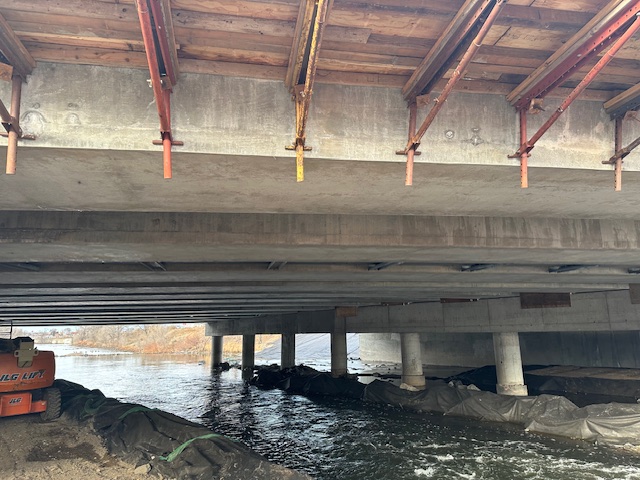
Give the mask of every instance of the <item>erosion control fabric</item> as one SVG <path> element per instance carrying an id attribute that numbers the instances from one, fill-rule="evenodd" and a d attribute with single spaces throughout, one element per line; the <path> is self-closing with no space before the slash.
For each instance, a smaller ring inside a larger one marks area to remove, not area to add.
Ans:
<path id="1" fill-rule="evenodd" d="M 271 463 L 234 440 L 212 432 L 204 426 L 193 423 L 169 413 L 134 404 L 122 403 L 115 399 L 106 397 L 98 390 L 88 390 L 80 385 L 57 379 L 55 386 L 62 391 L 63 412 L 81 422 L 91 422 L 94 428 L 105 440 L 108 451 L 136 465 L 151 464 L 151 472 L 159 474 L 166 478 L 183 480 L 223 478 L 227 480 L 252 480 L 256 479 L 275 480 L 308 480 L 308 476 Z"/>
<path id="2" fill-rule="evenodd" d="M 353 379 L 337 378 L 306 368 L 302 371 L 299 367 L 275 373 L 272 367 L 259 370 L 253 382 L 263 388 L 280 388 L 290 392 L 308 395 L 324 395 L 354 398 L 358 391 L 362 401 L 396 406 L 412 411 L 439 413 L 489 421 L 522 424 L 527 431 L 589 441 L 607 445 L 640 445 L 640 405 L 616 403 L 590 405 L 580 408 L 565 397 L 553 395 L 518 397 L 505 396 L 452 382 L 432 381 L 427 389 L 422 391 L 407 391 L 385 381 L 376 380 L 366 386 Z"/>

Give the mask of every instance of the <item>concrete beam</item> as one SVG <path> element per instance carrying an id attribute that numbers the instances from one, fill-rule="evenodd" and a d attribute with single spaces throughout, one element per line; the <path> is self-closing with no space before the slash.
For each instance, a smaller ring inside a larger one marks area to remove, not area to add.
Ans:
<path id="1" fill-rule="evenodd" d="M 0 249 L 0 262 L 94 261 L 191 262 L 222 261 L 271 261 L 276 258 L 288 261 L 323 262 L 327 260 L 355 262 L 390 261 L 444 263 L 528 263 L 571 264 L 636 264 L 640 247 L 640 230 L 638 221 L 601 219 L 432 216 L 267 214 L 181 213 L 3 211 L 0 245 L 12 247 Z"/>
<path id="2" fill-rule="evenodd" d="M 573 294 L 571 307 L 530 309 L 521 309 L 519 298 L 490 299 L 464 303 L 428 303 L 381 307 L 362 307 L 358 309 L 358 316 L 346 318 L 346 332 L 361 333 L 504 333 L 517 332 L 632 331 L 640 330 L 640 305 L 631 304 L 629 291 L 617 291 Z M 334 316 L 333 311 L 272 316 L 266 316 L 250 319 L 210 322 L 206 335 L 230 335 L 248 333 L 279 333 L 293 324 L 296 333 L 319 333 L 332 331 Z"/>
<path id="3" fill-rule="evenodd" d="M 135 150 L 160 151 L 148 141 L 157 135 L 155 105 L 148 102 L 147 74 L 142 70 L 56 64 L 39 62 L 23 92 L 32 107 L 26 111 L 23 129 L 38 136 L 36 146 L 60 148 L 85 148 L 111 150 Z M 172 116 L 173 128 L 184 144 L 179 151 L 207 154 L 274 157 L 283 156 L 283 147 L 289 144 L 294 126 L 290 97 L 281 82 L 183 73 L 173 95 Z M 406 109 L 400 89 L 388 89 L 331 85 L 317 85 L 314 89 L 314 101 L 310 109 L 308 143 L 314 147 L 308 158 L 388 162 L 400 162 L 394 151 L 406 145 Z M 416 158 L 416 163 L 476 164 L 516 166 L 507 156 L 518 144 L 518 120 L 503 95 L 484 95 L 457 93 L 451 97 L 423 141 L 429 148 L 429 154 Z M 609 169 L 600 162 L 610 156 L 613 127 L 600 102 L 581 101 L 574 104 L 536 148 L 531 167 Z M 640 169 L 635 153 L 625 160 L 625 170 Z M 533 131 L 546 119 L 541 116 L 529 120 Z M 551 111 L 560 103 L 557 99 L 550 99 L 545 109 Z M 449 130 L 455 133 L 452 138 L 442 134 Z M 4 86 L 0 84 L 0 97 L 5 96 Z M 241 102 L 228 102 L 228 98 L 239 98 Z M 470 140 L 477 134 L 480 142 Z"/>

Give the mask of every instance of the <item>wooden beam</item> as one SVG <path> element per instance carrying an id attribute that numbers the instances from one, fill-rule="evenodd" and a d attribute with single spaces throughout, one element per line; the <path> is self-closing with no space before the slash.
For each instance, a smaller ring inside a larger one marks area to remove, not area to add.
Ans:
<path id="1" fill-rule="evenodd" d="M 290 53 L 286 77 L 285 78 L 285 85 L 291 94 L 294 94 L 294 88 L 299 82 L 300 75 L 305 61 L 305 53 L 309 44 L 309 35 L 312 27 L 314 14 L 316 6 L 315 0 L 301 0 L 294 33 L 292 47 Z"/>
<path id="2" fill-rule="evenodd" d="M 605 36 L 622 16 L 638 3 L 634 0 L 612 0 L 589 22 L 507 96 L 507 100 L 513 105 L 519 108 L 528 105 L 532 98 L 543 96 L 564 78 L 568 78 L 578 67 L 590 57 L 582 51 L 593 43 L 597 42 L 594 48 L 605 45 L 597 40 Z M 592 48 L 589 52 L 596 52 Z"/>
<path id="3" fill-rule="evenodd" d="M 0 80 L 10 82 L 12 78 L 13 72 L 13 67 L 10 65 L 5 64 L 0 62 Z"/>
<path id="4" fill-rule="evenodd" d="M 628 111 L 637 109 L 640 105 L 640 83 L 639 83 L 608 101 L 604 104 L 604 108 L 607 114 L 608 114 L 613 118 L 620 118 Z"/>
<path id="5" fill-rule="evenodd" d="M 469 34 L 477 23 L 477 18 L 481 9 L 486 4 L 486 0 L 467 0 L 435 44 L 413 73 L 403 88 L 402 92 L 405 99 L 411 104 L 418 95 L 429 93 L 434 85 L 444 74 L 456 59 L 454 55 L 463 44 L 468 41 Z"/>
<path id="6" fill-rule="evenodd" d="M 0 14 L 0 51 L 14 69 L 14 73 L 24 78 L 32 72 L 36 65 L 35 61 L 4 17 Z"/>

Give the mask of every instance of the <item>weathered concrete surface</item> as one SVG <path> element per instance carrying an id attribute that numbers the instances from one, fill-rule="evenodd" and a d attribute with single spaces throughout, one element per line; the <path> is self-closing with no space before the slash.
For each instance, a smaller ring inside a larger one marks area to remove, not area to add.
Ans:
<path id="1" fill-rule="evenodd" d="M 104 150 L 122 150 L 134 162 L 135 151 L 160 151 L 150 141 L 159 138 L 157 114 L 145 71 L 88 66 L 40 63 L 23 88 L 22 126 L 25 132 L 38 135 L 36 142 L 21 142 L 26 147 L 86 148 Z M 192 74 L 184 74 L 174 91 L 172 109 L 175 138 L 186 142 L 177 151 L 243 157 L 292 157 L 283 148 L 293 140 L 294 122 L 293 103 L 281 82 Z M 307 143 L 314 148 L 306 158 L 391 162 L 396 163 L 405 161 L 394 152 L 406 144 L 407 112 L 400 90 L 319 84 L 315 89 L 308 125 Z M 517 148 L 518 124 L 515 112 L 501 95 L 483 95 L 456 93 L 449 100 L 423 141 L 423 155 L 415 159 L 419 163 L 517 165 L 506 157 Z M 529 164 L 533 167 L 563 167 L 600 170 L 611 170 L 600 162 L 612 155 L 613 125 L 598 102 L 577 101 L 560 119 L 535 149 Z M 625 159 L 625 170 L 639 170 L 640 163 L 636 152 Z M 531 117 L 530 128 L 532 132 L 546 119 L 544 115 Z M 626 129 L 630 141 L 640 129 L 632 124 Z M 0 84 L 0 98 L 8 98 L 9 85 Z M 547 111 L 554 110 L 559 100 L 549 100 Z M 453 138 L 446 137 L 444 131 L 453 131 Z M 419 112 L 420 118 L 426 113 L 426 107 Z"/>
<path id="2" fill-rule="evenodd" d="M 403 333 L 401 336 L 401 343 L 402 371 L 401 383 L 420 390 L 425 388 L 426 383 L 423 371 L 420 336 L 418 333 Z"/>
<path id="3" fill-rule="evenodd" d="M 528 390 L 524 383 L 524 378 L 520 348 L 520 340 L 517 332 L 502 332 L 493 334 L 493 338 L 497 379 L 496 390 L 499 395 L 524 396 L 528 395 Z"/>
<path id="4" fill-rule="evenodd" d="M 640 226 L 637 221 L 557 218 L 392 216 L 237 214 L 80 212 L 18 212 L 3 212 L 0 218 L 0 261 L 38 262 L 57 261 L 165 261 L 181 262 L 232 261 L 269 261 L 282 258 L 290 262 L 364 262 L 389 261 L 451 263 L 572 264 L 636 265 L 640 242 Z"/>
<path id="5" fill-rule="evenodd" d="M 95 309 L 76 291 L 67 296 L 69 285 L 84 286 L 101 296 L 112 282 L 141 296 L 153 289 L 182 321 L 214 320 L 236 312 L 245 315 L 332 308 L 338 305 L 374 305 L 434 300 L 444 296 L 480 298 L 512 295 L 522 291 L 582 291 L 621 289 L 638 280 L 626 270 L 639 264 L 640 155 L 636 152 L 626 158 L 623 193 L 613 193 L 611 167 L 600 164 L 612 154 L 613 125 L 596 102 L 576 102 L 533 152 L 529 190 L 520 190 L 517 162 L 506 157 L 516 149 L 518 124 L 515 113 L 502 96 L 459 93 L 452 96 L 423 142 L 412 189 L 404 187 L 404 158 L 394 153 L 406 144 L 407 110 L 399 90 L 319 85 L 314 92 L 307 139 L 306 182 L 295 184 L 293 154 L 283 149 L 293 140 L 294 107 L 282 83 L 192 74 L 183 76 L 173 95 L 174 135 L 186 145 L 174 148 L 174 180 L 162 180 L 160 148 L 150 142 L 159 138 L 157 114 L 144 71 L 83 66 L 40 64 L 23 89 L 22 127 L 38 140 L 21 142 L 16 176 L 0 176 L 0 263 L 38 262 L 39 272 L 0 266 L 0 283 L 15 294 L 6 302 L 19 302 L 17 290 L 32 286 L 23 299 L 50 313 L 39 292 L 54 290 L 81 311 L 71 320 L 82 323 L 84 310 Z M 600 265 L 565 275 L 548 274 L 548 266 L 570 264 Z M 155 321 L 158 312 L 135 316 L 123 310 L 111 313 L 121 321 Z M 466 263 L 497 263 L 496 270 L 464 274 L 459 267 Z M 213 290 L 206 300 L 188 297 L 195 281 Z M 159 272 L 139 271 L 132 267 L 141 262 L 163 262 Z M 181 292 L 192 302 L 211 302 L 197 309 L 175 304 Z M 385 271 L 367 270 L 369 263 L 404 262 Z M 625 129 L 625 142 L 640 134 L 640 126 L 631 121 Z M 175 262 L 217 264 L 201 269 L 175 268 Z M 270 262 L 287 262 L 284 271 L 268 270 Z M 531 130 L 544 121 L 544 116 L 530 118 Z M 0 84 L 0 98 L 8 98 L 8 85 Z M 29 306 L 17 305 L 10 312 L 25 313 Z"/>
<path id="6" fill-rule="evenodd" d="M 182 153 L 176 146 L 173 163 L 174 177 L 170 182 L 162 178 L 162 152 L 47 148 L 26 146 L 19 149 L 18 170 L 15 176 L 0 175 L 0 207 L 4 210 L 63 210 L 211 212 L 242 213 L 315 213 L 425 215 L 469 215 L 592 218 L 636 218 L 640 207 L 640 172 L 625 171 L 623 175 L 623 192 L 613 192 L 613 174 L 610 169 L 597 171 L 546 167 L 530 169 L 530 189 L 520 189 L 518 166 L 472 165 L 430 163 L 415 165 L 414 187 L 404 187 L 404 163 L 310 159 L 305 164 L 305 182 L 296 185 L 294 160 L 282 152 L 272 157 Z M 0 164 L 4 163 L 4 147 L 0 147 Z"/>
<path id="7" fill-rule="evenodd" d="M 521 309 L 519 298 L 500 298 L 461 303 L 444 303 L 436 302 L 391 306 L 368 307 L 358 308 L 358 316 L 346 318 L 347 332 L 368 333 L 419 333 L 444 332 L 448 333 L 489 332 L 493 333 L 526 332 L 611 331 L 640 331 L 640 305 L 630 303 L 628 291 L 610 291 L 605 292 L 573 294 L 571 307 L 529 309 Z M 241 319 L 212 322 L 207 329 L 207 335 L 233 335 L 241 332 L 260 333 L 277 333 L 286 324 L 295 324 L 296 333 L 317 333 L 330 331 L 333 325 L 334 311 L 304 312 L 299 314 L 266 316 L 254 319 Z"/>

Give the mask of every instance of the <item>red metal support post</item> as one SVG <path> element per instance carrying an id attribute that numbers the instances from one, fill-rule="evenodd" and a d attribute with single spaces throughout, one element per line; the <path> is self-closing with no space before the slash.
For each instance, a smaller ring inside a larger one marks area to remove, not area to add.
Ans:
<path id="1" fill-rule="evenodd" d="M 615 119 L 614 147 L 614 150 L 616 155 L 621 151 L 622 147 L 623 118 L 624 117 L 619 117 Z M 614 191 L 621 191 L 622 185 L 622 179 L 621 175 L 622 171 L 622 162 L 623 160 L 620 156 L 615 159 L 614 189 Z"/>
<path id="2" fill-rule="evenodd" d="M 163 169 L 164 179 L 172 179 L 172 163 L 171 154 L 172 140 L 170 132 L 161 132 L 163 147 Z M 170 110 L 170 90 L 164 90 L 163 94 L 165 98 L 165 107 L 166 109 L 165 114 L 170 124 L 171 115 Z"/>
<path id="3" fill-rule="evenodd" d="M 622 139 L 623 123 L 624 117 L 618 117 L 615 121 L 615 154 L 608 160 L 601 162 L 604 164 L 614 165 L 615 169 L 614 182 L 614 191 L 621 191 L 622 183 L 622 164 L 625 157 L 631 153 L 636 148 L 640 146 L 640 137 L 637 138 L 627 146 L 623 148 L 622 145 Z"/>
<path id="4" fill-rule="evenodd" d="M 585 90 L 603 68 L 610 62 L 621 47 L 637 32 L 640 27 L 640 16 L 636 15 L 635 19 L 625 32 L 620 36 L 568 96 L 560 106 L 528 141 L 521 141 L 520 147 L 514 155 L 510 155 L 509 158 L 522 158 L 523 153 L 528 153 L 534 148 L 536 143 L 548 130 L 581 93 Z"/>
<path id="5" fill-rule="evenodd" d="M 414 164 L 415 148 L 410 148 L 407 153 L 406 170 L 405 182 L 405 186 L 411 186 L 413 183 L 413 170 Z M 417 104 L 414 100 L 409 106 L 409 127 L 408 140 L 411 141 L 416 133 L 417 115 Z"/>
<path id="6" fill-rule="evenodd" d="M 528 188 L 528 162 L 529 152 L 522 152 L 520 158 L 520 170 L 521 188 Z M 520 142 L 523 146 L 527 141 L 527 111 L 523 109 L 519 111 L 520 129 Z"/>
<path id="7" fill-rule="evenodd" d="M 155 4 L 156 0 L 136 0 L 141 29 L 151 78 L 151 85 L 154 93 L 160 124 L 161 142 L 153 141 L 154 144 L 163 144 L 163 170 L 165 179 L 172 179 L 171 145 L 181 145 L 182 142 L 173 141 L 171 129 L 170 104 L 171 84 L 164 85 L 160 73 L 160 67 L 158 61 L 158 52 L 163 49 L 162 37 L 164 37 L 158 29 L 162 29 L 163 19 L 160 6 Z M 168 51 L 168 42 L 165 46 L 166 52 L 160 53 L 167 56 L 164 61 L 168 79 L 171 83 L 170 72 L 167 68 L 171 69 Z M 157 47 L 153 32 L 153 24 L 150 11 L 154 10 L 154 19 L 160 46 Z"/>
<path id="8" fill-rule="evenodd" d="M 6 162 L 6 174 L 12 175 L 16 173 L 17 151 L 17 144 L 22 132 L 19 126 L 20 108 L 21 98 L 22 78 L 15 74 L 12 78 L 12 88 L 10 114 L 12 121 L 11 126 L 8 131 L 7 159 Z"/>
<path id="9" fill-rule="evenodd" d="M 418 147 L 422 138 L 443 106 L 446 100 L 455 86 L 462 77 L 464 72 L 478 50 L 491 27 L 498 16 L 505 2 L 504 0 L 497 0 L 479 31 L 467 50 L 462 57 L 458 65 L 438 98 L 434 101 L 434 105 L 421 125 L 416 134 L 409 139 L 407 145 L 402 153 L 408 154 L 410 150 L 415 151 Z"/>

